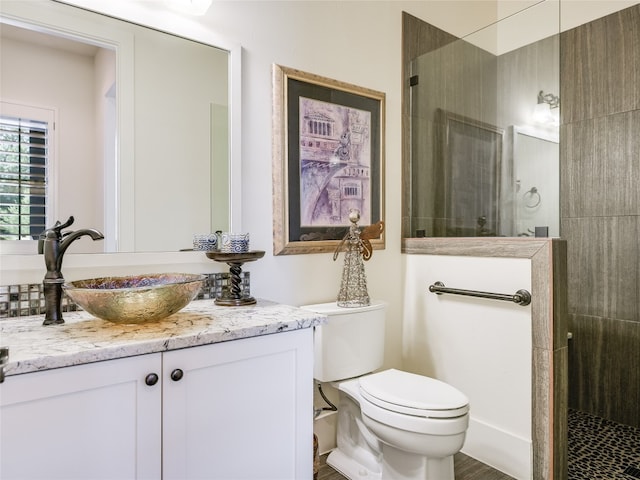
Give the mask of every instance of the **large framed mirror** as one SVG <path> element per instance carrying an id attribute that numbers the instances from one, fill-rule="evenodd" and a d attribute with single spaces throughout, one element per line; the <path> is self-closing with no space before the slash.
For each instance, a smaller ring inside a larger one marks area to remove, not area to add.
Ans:
<path id="1" fill-rule="evenodd" d="M 51 160 L 47 175 L 46 198 L 41 201 L 47 212 L 40 222 L 35 214 L 21 218 L 25 224 L 32 218 L 47 226 L 72 215 L 77 219 L 73 228 L 97 228 L 105 233 L 105 241 L 74 244 L 74 253 L 175 252 L 192 247 L 192 234 L 239 228 L 240 189 L 239 182 L 240 48 L 213 37 L 185 19 L 184 23 L 156 22 L 143 8 L 161 9 L 159 5 L 141 7 L 132 21 L 123 21 L 106 12 L 94 12 L 82 7 L 82 1 L 61 2 L 44 0 L 26 2 L 7 0 L 0 5 L 0 23 L 2 71 L 0 115 L 10 123 L 16 119 L 38 121 L 39 111 L 49 115 L 50 124 L 47 153 Z M 37 253 L 37 228 L 20 235 L 21 241 L 0 240 L 0 254 Z M 146 19 L 145 24 L 135 22 L 137 17 Z"/>

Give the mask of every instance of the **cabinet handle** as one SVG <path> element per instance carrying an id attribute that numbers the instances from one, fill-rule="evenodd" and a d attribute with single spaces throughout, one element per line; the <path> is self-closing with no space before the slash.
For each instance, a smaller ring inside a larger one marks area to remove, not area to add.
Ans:
<path id="1" fill-rule="evenodd" d="M 171 372 L 170 376 L 173 381 L 178 381 L 182 379 L 184 374 L 182 370 L 180 369 L 176 369 Z"/>
<path id="2" fill-rule="evenodd" d="M 146 376 L 145 381 L 146 385 L 151 386 L 155 385 L 158 382 L 159 378 L 157 374 L 155 373 L 151 373 Z"/>

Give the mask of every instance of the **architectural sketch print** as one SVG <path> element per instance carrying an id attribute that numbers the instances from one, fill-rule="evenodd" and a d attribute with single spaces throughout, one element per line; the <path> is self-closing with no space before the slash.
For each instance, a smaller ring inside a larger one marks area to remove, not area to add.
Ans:
<path id="1" fill-rule="evenodd" d="M 371 161 L 371 113 L 367 111 L 307 98 L 300 96 L 299 101 L 299 133 L 300 156 L 299 160 L 300 184 L 300 227 L 329 227 L 349 224 L 349 210 L 358 209 L 361 213 L 361 224 L 366 225 L 371 224 L 371 182 L 370 177 Z"/>

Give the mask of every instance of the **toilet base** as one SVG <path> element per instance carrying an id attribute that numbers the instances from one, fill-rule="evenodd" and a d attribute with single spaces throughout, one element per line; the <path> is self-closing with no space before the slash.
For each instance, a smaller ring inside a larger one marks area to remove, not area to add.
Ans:
<path id="1" fill-rule="evenodd" d="M 383 451 L 381 470 L 373 471 L 360 463 L 337 448 L 332 451 L 327 458 L 326 463 L 344 476 L 350 480 L 455 480 L 453 456 L 443 458 L 431 459 L 414 455 L 407 455 L 406 453 L 385 445 Z"/>
<path id="2" fill-rule="evenodd" d="M 380 471 L 373 471 L 364 466 L 338 449 L 334 449 L 327 458 L 326 463 L 344 476 L 351 480 L 382 480 Z"/>
<path id="3" fill-rule="evenodd" d="M 382 464 L 382 480 L 455 480 L 453 455 L 440 458 L 430 458 L 405 452 L 385 444 L 383 447 Z"/>

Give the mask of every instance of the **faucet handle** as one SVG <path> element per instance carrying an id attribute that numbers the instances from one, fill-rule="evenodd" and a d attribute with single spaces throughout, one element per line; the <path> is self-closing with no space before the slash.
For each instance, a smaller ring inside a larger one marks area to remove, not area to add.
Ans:
<path id="1" fill-rule="evenodd" d="M 56 221 L 55 225 L 51 228 L 55 231 L 59 234 L 60 234 L 61 230 L 68 227 L 74 223 L 74 217 L 70 216 L 66 222 L 62 224 L 61 225 L 60 221 Z"/>

